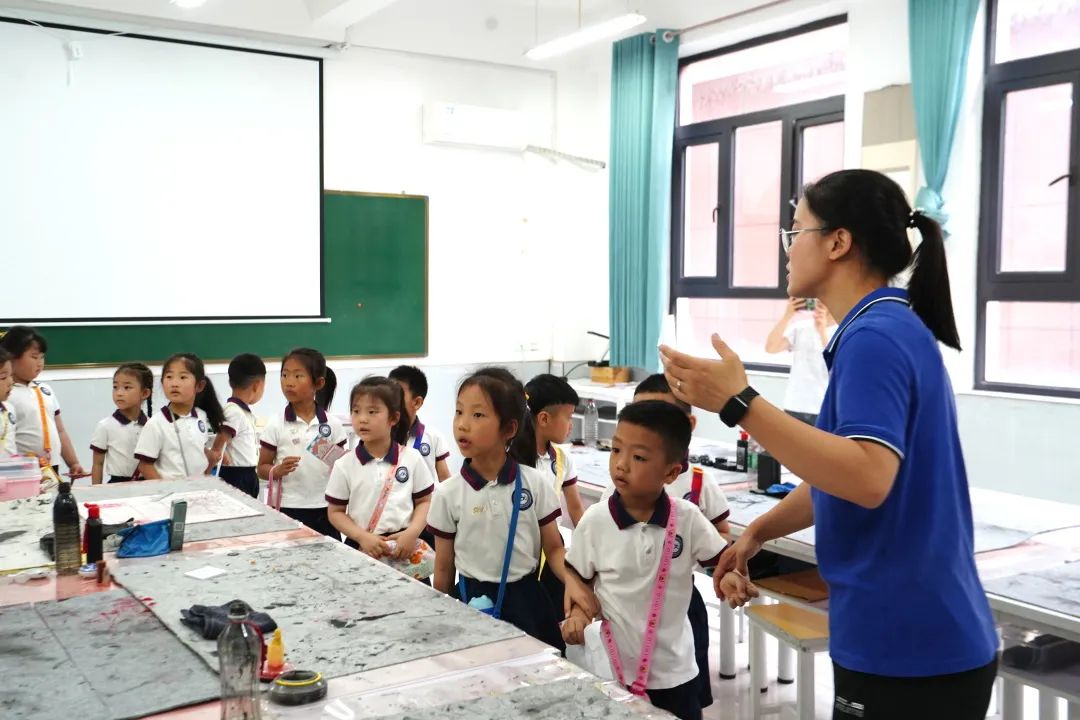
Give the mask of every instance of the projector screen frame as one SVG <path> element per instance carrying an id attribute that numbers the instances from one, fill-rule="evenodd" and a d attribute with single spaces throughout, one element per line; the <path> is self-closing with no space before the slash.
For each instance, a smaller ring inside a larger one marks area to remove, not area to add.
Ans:
<path id="1" fill-rule="evenodd" d="M 111 326 L 130 324 L 137 325 L 157 325 L 206 323 L 223 324 L 269 323 L 282 321 L 293 322 L 330 322 L 326 315 L 324 255 L 325 250 L 324 185 L 324 65 L 321 57 L 290 52 L 245 47 L 209 42 L 53 22 L 0 16 L 0 22 L 31 27 L 47 28 L 141 40 L 161 42 L 279 57 L 316 62 L 317 71 L 318 113 L 318 165 L 319 239 L 319 313 L 314 315 L 276 316 L 146 316 L 62 318 L 9 318 L 0 316 L 0 327 L 10 327 L 16 325 L 38 325 L 55 327 L 96 325 Z"/>

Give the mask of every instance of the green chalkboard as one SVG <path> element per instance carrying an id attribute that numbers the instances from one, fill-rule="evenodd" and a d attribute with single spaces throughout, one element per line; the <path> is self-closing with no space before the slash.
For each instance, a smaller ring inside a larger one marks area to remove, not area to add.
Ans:
<path id="1" fill-rule="evenodd" d="M 127 325 L 40 328 L 49 343 L 48 362 L 51 367 L 91 364 L 115 364 L 127 361 L 160 362 L 175 352 L 194 352 L 206 361 L 223 361 L 245 351 L 276 359 L 295 346 L 315 347 L 328 356 L 349 357 L 425 356 L 427 352 L 427 230 L 428 202 L 426 197 L 326 191 L 324 195 L 323 288 L 325 316 L 332 318 L 330 323 L 283 322 L 267 324 Z M 275 292 L 275 280 L 251 278 L 251 293 Z M 222 284 L 228 282 L 235 292 L 236 275 L 223 273 Z"/>

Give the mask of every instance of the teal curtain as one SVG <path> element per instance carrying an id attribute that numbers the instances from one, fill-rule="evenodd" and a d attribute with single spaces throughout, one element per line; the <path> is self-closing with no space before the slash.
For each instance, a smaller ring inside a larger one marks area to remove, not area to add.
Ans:
<path id="1" fill-rule="evenodd" d="M 618 41 L 613 48 L 609 190 L 609 303 L 612 364 L 639 367 L 653 372 L 659 369 L 657 345 L 668 303 L 672 155 L 677 84 L 678 38 L 664 40 L 664 29 Z"/>
<path id="2" fill-rule="evenodd" d="M 980 0 L 909 0 L 909 39 L 912 85 L 918 142 L 926 183 L 918 192 L 915 205 L 944 226 L 947 221 L 942 193 L 959 117 L 971 38 Z"/>

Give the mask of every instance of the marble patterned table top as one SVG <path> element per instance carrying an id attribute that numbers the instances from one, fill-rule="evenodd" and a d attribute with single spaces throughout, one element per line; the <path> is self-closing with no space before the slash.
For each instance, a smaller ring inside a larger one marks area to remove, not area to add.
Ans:
<path id="1" fill-rule="evenodd" d="M 170 480 L 116 483 L 93 486 L 75 486 L 73 493 L 79 503 L 188 491 L 217 490 L 258 511 L 255 516 L 187 525 L 184 542 L 192 542 L 295 529 L 299 524 L 212 476 L 185 480 Z M 52 531 L 52 505 L 56 494 L 47 494 L 16 500 L 0 502 L 0 573 L 19 569 L 53 564 L 40 548 L 39 541 L 42 536 Z"/>
<path id="2" fill-rule="evenodd" d="M 0 715 L 6 720 L 77 717 L 81 720 L 121 720 L 202 702 L 219 697 L 219 677 L 181 643 L 145 606 L 121 588 L 58 602 L 51 601 L 0 608 L 0 669 L 5 681 L 0 693 Z"/>
<path id="3" fill-rule="evenodd" d="M 325 539 L 291 545 L 238 546 L 136 559 L 126 559 L 114 570 L 114 580 L 137 596 L 144 599 L 163 623 L 212 667 L 216 667 L 215 645 L 180 623 L 180 611 L 194 605 L 222 605 L 236 598 L 270 614 L 282 629 L 288 659 L 294 666 L 318 670 L 328 677 L 337 677 L 522 636 L 522 632 L 508 623 L 497 621 L 397 572 L 340 542 Z M 206 580 L 197 580 L 184 574 L 210 565 L 226 572 Z"/>

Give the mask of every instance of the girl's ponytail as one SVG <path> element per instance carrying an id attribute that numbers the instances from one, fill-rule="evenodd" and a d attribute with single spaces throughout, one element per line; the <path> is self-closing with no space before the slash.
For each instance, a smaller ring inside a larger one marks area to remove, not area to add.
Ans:
<path id="1" fill-rule="evenodd" d="M 519 422 L 518 431 L 511 441 L 507 452 L 520 464 L 530 467 L 535 467 L 538 457 L 536 446 L 535 427 L 534 417 L 527 408 Z"/>
<path id="2" fill-rule="evenodd" d="M 333 400 L 336 391 L 337 383 L 336 375 L 331 368 L 326 367 L 324 377 L 325 381 L 323 387 L 316 392 L 315 398 L 316 404 L 324 409 L 328 410 Z"/>
<path id="3" fill-rule="evenodd" d="M 940 342 L 957 350 L 961 350 L 960 342 L 953 309 L 943 233 L 940 224 L 917 209 L 912 211 L 909 226 L 918 229 L 922 239 L 914 254 L 913 267 L 908 286 L 908 290 L 912 308 Z"/>
<path id="4" fill-rule="evenodd" d="M 203 390 L 197 393 L 195 400 L 195 406 L 203 410 L 206 414 L 211 429 L 214 433 L 218 433 L 224 421 L 224 412 L 211 381 L 209 377 L 203 377 L 205 384 Z"/>

